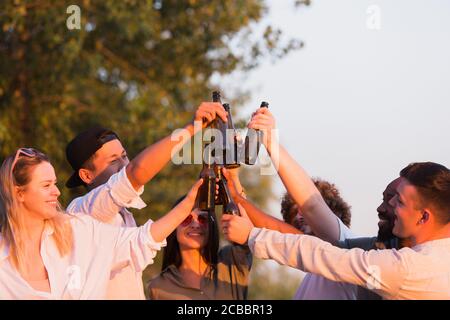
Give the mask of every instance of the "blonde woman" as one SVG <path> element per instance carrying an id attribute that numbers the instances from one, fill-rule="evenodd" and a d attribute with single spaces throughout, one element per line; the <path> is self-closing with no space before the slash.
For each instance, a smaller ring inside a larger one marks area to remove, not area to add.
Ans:
<path id="1" fill-rule="evenodd" d="M 75 216 L 64 214 L 60 207 L 58 200 L 60 193 L 56 185 L 56 174 L 46 155 L 32 148 L 21 148 L 13 155 L 6 158 L 0 169 L 0 299 L 104 299 L 111 272 L 116 272 L 127 266 L 131 265 L 136 272 L 141 272 L 147 265 L 152 263 L 157 251 L 166 244 L 165 238 L 190 214 L 201 180 L 196 183 L 182 202 L 156 222 L 149 221 L 141 227 L 129 228 L 115 227 L 98 222 L 87 215 Z"/>

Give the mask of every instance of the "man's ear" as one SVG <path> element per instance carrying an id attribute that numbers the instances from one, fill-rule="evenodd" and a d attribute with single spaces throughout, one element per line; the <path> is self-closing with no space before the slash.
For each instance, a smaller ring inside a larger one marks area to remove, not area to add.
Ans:
<path id="1" fill-rule="evenodd" d="M 419 222 L 420 224 L 424 224 L 430 220 L 430 214 L 428 210 L 424 210 L 423 209 L 422 216 Z"/>
<path id="2" fill-rule="evenodd" d="M 78 170 L 78 172 L 79 176 L 84 183 L 88 185 L 91 184 L 94 178 L 94 177 L 93 173 L 89 170 L 84 168 L 82 168 Z"/>

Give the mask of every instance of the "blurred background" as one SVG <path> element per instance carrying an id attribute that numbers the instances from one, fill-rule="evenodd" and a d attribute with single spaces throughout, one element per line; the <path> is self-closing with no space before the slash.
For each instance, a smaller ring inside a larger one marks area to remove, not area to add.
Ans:
<path id="1" fill-rule="evenodd" d="M 224 0 L 146 1 L 27 1 L 14 0 L 0 2 L 0 161 L 21 146 L 35 146 L 50 155 L 58 173 L 63 205 L 85 190 L 70 191 L 62 185 L 72 172 L 65 158 L 65 146 L 75 134 L 96 123 L 117 131 L 131 156 L 190 121 L 200 101 L 210 101 L 212 90 L 219 89 L 225 101 L 231 103 L 235 122 L 242 128 L 263 99 L 268 101 L 280 131 L 280 140 L 311 175 L 334 182 L 352 208 L 352 228 L 356 234 L 372 236 L 377 232 L 377 207 L 388 182 L 397 176 L 401 168 L 414 161 L 433 161 L 450 165 L 450 2 L 445 0 L 344 0 L 282 1 L 268 0 L 228 1 Z M 176 199 L 187 191 L 199 174 L 199 165 L 169 165 L 147 185 L 143 196 L 148 205 L 144 210 L 135 212 L 138 224 L 165 214 Z M 268 262 L 255 261 L 250 286 L 250 299 L 291 299 L 303 276 L 300 272 Z M 277 176 L 261 176 L 258 169 L 242 166 L 241 178 L 250 198 L 266 211 L 280 218 L 280 200 L 284 189 Z M 160 260 L 146 269 L 145 282 L 160 272 Z M 75 4 L 81 10 L 79 28 L 75 25 L 68 7 Z"/>

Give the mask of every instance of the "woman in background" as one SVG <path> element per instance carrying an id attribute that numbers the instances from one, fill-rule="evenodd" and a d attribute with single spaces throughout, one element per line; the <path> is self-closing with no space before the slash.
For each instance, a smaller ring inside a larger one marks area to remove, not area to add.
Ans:
<path id="1" fill-rule="evenodd" d="M 216 216 L 205 211 L 201 211 L 197 208 L 193 208 L 189 216 L 167 237 L 167 246 L 163 251 L 162 272 L 148 284 L 150 299 L 179 300 L 183 299 L 202 300 L 218 299 L 223 300 L 242 300 L 247 299 L 249 274 L 252 263 L 252 255 L 248 247 L 235 244 L 226 245 L 219 250 L 219 234 Z M 242 189 L 238 180 L 234 182 L 238 188 Z M 185 198 L 184 195 L 176 202 L 175 206 Z M 244 210 L 241 206 L 239 210 Z"/>

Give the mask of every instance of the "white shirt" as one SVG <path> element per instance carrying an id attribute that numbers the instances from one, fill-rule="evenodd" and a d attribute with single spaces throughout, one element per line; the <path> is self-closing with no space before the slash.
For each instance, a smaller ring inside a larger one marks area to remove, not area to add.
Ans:
<path id="1" fill-rule="evenodd" d="M 157 251 L 166 245 L 165 241 L 159 243 L 154 241 L 150 233 L 151 220 L 139 228 L 123 228 L 111 226 L 97 221 L 86 215 L 70 216 L 74 240 L 73 249 L 68 255 L 61 257 L 53 239 L 53 228 L 46 224 L 41 241 L 41 256 L 45 267 L 48 273 L 51 293 L 34 290 L 22 277 L 20 273 L 10 264 L 8 247 L 0 234 L 0 299 L 105 299 L 108 284 L 111 272 L 116 272 L 126 267 L 130 267 L 137 272 L 142 272 L 146 266 L 152 263 Z"/>
<path id="2" fill-rule="evenodd" d="M 100 221 L 114 226 L 131 227 L 136 227 L 136 223 L 132 213 L 125 208 L 132 208 L 143 209 L 146 205 L 139 196 L 143 193 L 144 188 L 142 186 L 138 192 L 132 186 L 126 174 L 126 166 L 117 173 L 111 176 L 106 183 L 92 190 L 85 195 L 74 199 L 68 206 L 66 211 L 73 214 L 81 213 L 87 214 Z M 142 277 L 142 273 L 134 271 L 131 267 L 127 267 L 111 274 L 111 280 L 108 287 L 106 299 L 117 300 L 131 299 L 136 300 L 141 300 L 145 299 Z"/>
<path id="3" fill-rule="evenodd" d="M 320 275 L 334 281 L 341 281 L 363 286 L 375 292 L 386 299 L 450 299 L 450 238 L 431 241 L 409 248 L 365 251 L 358 248 L 349 250 L 335 247 L 330 244 L 315 237 L 304 235 L 282 234 L 276 231 L 256 228 L 252 229 L 249 238 L 249 246 L 256 258 L 273 259 L 283 265 L 288 265 L 295 268 Z"/>
<path id="4" fill-rule="evenodd" d="M 297 291 L 294 296 L 294 300 L 357 300 L 357 286 L 352 284 L 332 281 L 322 276 L 311 273 L 307 273 L 303 279 Z M 347 226 L 337 217 L 340 232 L 339 239 L 341 241 L 350 238 L 354 238 L 355 236 Z"/>

